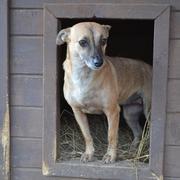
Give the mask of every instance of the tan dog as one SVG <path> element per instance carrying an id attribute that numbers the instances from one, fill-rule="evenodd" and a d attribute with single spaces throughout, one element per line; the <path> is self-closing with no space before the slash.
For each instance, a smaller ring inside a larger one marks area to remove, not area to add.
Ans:
<path id="1" fill-rule="evenodd" d="M 108 25 L 102 25 L 92 22 L 86 22 L 77 24 L 70 28 L 64 29 L 59 32 L 56 41 L 59 46 L 65 42 L 67 43 L 67 56 L 64 65 L 65 74 L 64 81 L 64 94 L 65 98 L 73 110 L 75 117 L 79 125 L 85 140 L 86 148 L 84 153 L 81 158 L 82 163 L 83 162 L 91 161 L 94 153 L 93 141 L 90 132 L 86 115 L 85 113 L 98 114 L 103 113 L 107 116 L 108 124 L 108 147 L 107 152 L 103 158 L 104 163 L 109 163 L 114 162 L 116 158 L 117 138 L 120 114 L 121 109 L 119 105 L 123 105 L 124 115 L 135 137 L 133 143 L 134 145 L 138 143 L 140 139 L 142 130 L 138 122 L 139 113 L 144 109 L 144 113 L 146 117 L 150 110 L 151 100 L 151 87 L 152 71 L 150 66 L 142 62 L 130 59 L 120 58 L 112 58 L 105 56 L 105 51 L 110 28 L 112 28 Z"/>

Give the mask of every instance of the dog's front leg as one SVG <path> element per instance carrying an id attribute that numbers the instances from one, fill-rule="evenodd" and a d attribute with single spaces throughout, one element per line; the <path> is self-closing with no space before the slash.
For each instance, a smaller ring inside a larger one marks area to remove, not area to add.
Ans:
<path id="1" fill-rule="evenodd" d="M 114 105 L 114 107 L 109 108 L 105 111 L 106 117 L 107 115 L 108 125 L 108 146 L 107 153 L 104 155 L 103 160 L 104 163 L 112 163 L 116 160 L 117 146 L 118 131 L 119 125 L 119 121 L 120 109 L 119 105 Z"/>
<path id="2" fill-rule="evenodd" d="M 82 155 L 81 158 L 81 162 L 82 162 L 86 163 L 84 162 L 92 161 L 93 156 L 94 154 L 94 150 L 93 141 L 90 133 L 89 126 L 88 122 L 87 117 L 79 108 L 72 107 L 76 120 L 78 123 L 83 135 L 85 140 L 85 144 L 86 146 L 85 151 Z"/>

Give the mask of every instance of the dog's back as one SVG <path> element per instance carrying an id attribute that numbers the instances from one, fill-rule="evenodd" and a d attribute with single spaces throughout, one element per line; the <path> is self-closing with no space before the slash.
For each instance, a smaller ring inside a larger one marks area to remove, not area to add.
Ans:
<path id="1" fill-rule="evenodd" d="M 148 110 L 150 107 L 151 101 L 152 71 L 152 67 L 142 61 L 126 58 L 122 58 L 114 57 L 116 58 L 107 57 L 107 58 L 113 65 L 116 71 L 118 84 L 119 92 L 119 103 L 121 104 L 125 104 L 128 99 L 135 94 L 140 94 L 138 95 L 142 97 L 144 104 L 148 104 Z"/>

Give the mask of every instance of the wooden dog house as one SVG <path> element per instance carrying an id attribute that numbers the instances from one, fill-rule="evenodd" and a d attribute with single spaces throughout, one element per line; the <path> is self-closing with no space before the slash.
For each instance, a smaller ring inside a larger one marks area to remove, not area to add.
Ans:
<path id="1" fill-rule="evenodd" d="M 92 1 L 88 0 L 84 1 L 42 0 L 34 0 L 30 1 L 22 0 L 2 0 L 0 3 L 0 35 L 1 39 L 0 52 L 0 97 L 1 101 L 0 106 L 0 179 L 5 180 L 28 180 L 35 179 L 46 180 L 69 179 L 83 179 L 87 178 L 102 179 L 155 179 L 176 180 L 180 179 L 180 143 L 179 139 L 180 97 L 179 89 L 180 83 L 179 63 L 180 31 L 180 2 L 177 0 L 166 0 L 150 1 L 132 0 Z M 57 84 L 58 78 L 62 78 L 61 71 L 58 70 L 62 62 L 58 61 L 58 56 L 63 57 L 63 53 L 59 52 L 55 42 L 57 33 L 61 28 L 69 26 L 77 22 L 86 20 L 109 24 L 113 25 L 109 48 L 106 53 L 113 56 L 123 56 L 141 59 L 153 65 L 153 86 L 151 132 L 150 163 L 146 166 L 135 168 L 129 166 L 129 164 L 124 162 L 113 165 L 103 165 L 99 163 L 80 164 L 79 162 L 75 162 L 69 163 L 56 161 L 56 142 L 57 116 L 64 103 L 62 103 Z"/>

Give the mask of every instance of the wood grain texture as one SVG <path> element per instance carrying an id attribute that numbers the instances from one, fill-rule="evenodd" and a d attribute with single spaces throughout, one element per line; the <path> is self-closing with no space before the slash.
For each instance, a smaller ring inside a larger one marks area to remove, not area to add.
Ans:
<path id="1" fill-rule="evenodd" d="M 170 43 L 170 49 L 169 54 L 170 52 L 169 61 L 169 78 L 180 78 L 180 40 L 171 40 Z"/>
<path id="2" fill-rule="evenodd" d="M 172 177 L 180 177 L 180 146 L 166 146 L 165 151 L 165 166 L 164 170 L 165 176 Z"/>
<path id="3" fill-rule="evenodd" d="M 163 176 L 164 175 L 163 171 L 164 159 L 164 145 L 166 114 L 167 92 L 168 70 L 168 64 L 169 42 L 169 23 L 170 9 L 168 8 L 155 20 L 154 29 L 154 43 L 153 50 L 154 48 L 153 55 L 153 72 L 152 91 L 151 114 L 151 127 L 150 150 L 150 167 L 153 172 L 159 177 Z M 158 130 L 161 129 L 161 131 Z"/>
<path id="4" fill-rule="evenodd" d="M 0 178 L 3 180 L 9 180 L 10 178 L 10 127 L 9 108 L 9 68 L 8 70 L 9 62 L 9 42 L 8 44 L 9 39 L 8 35 L 9 31 L 8 22 L 8 0 L 1 0 L 0 3 L 0 25 L 1 23 L 0 30 L 0 80 Z"/>
<path id="5" fill-rule="evenodd" d="M 17 35 L 42 35 L 42 28 L 31 24 L 37 24 L 42 21 L 41 15 L 37 15 L 35 12 L 34 18 L 30 18 L 31 14 L 26 16 L 26 10 L 11 10 L 18 12 L 15 17 L 11 17 L 20 20 L 13 20 L 13 25 L 11 33 Z M 41 146 L 42 142 L 40 141 L 37 143 L 31 143 L 28 141 L 31 145 L 29 146 L 36 146 L 37 144 L 37 149 L 33 149 L 33 148 L 14 141 L 13 145 L 17 149 L 17 145 L 21 144 L 14 155 L 19 157 L 19 158 L 23 157 L 22 161 L 17 161 L 21 166 L 26 167 L 32 167 L 34 166 L 40 168 L 41 166 L 41 160 L 38 158 L 41 157 Z M 179 171 L 180 167 L 180 160 L 178 157 L 180 152 L 178 147 L 170 147 L 166 150 L 165 159 L 165 164 L 167 164 L 165 168 L 166 176 L 170 176 L 175 177 L 173 178 L 165 177 L 165 180 L 180 180 L 180 178 L 175 178 L 176 177 L 180 177 Z M 34 170 L 26 168 L 22 169 L 14 168 L 12 170 L 12 180 L 37 180 L 47 180 L 62 179 L 58 177 L 47 177 L 43 176 L 41 170 L 39 169 Z M 32 133 L 37 134 L 34 136 L 40 137 L 40 131 L 38 134 L 37 130 L 41 131 L 41 126 L 39 121 L 35 129 L 34 128 L 28 131 L 25 130 L 26 128 L 22 130 L 21 127 L 25 122 L 22 116 L 27 116 L 26 121 L 33 115 L 34 111 L 30 112 L 31 110 L 27 108 L 27 111 L 22 108 L 21 113 L 17 110 L 15 113 L 17 117 L 15 124 L 19 126 L 13 133 L 17 134 L 16 135 L 33 137 Z M 166 134 L 166 144 L 179 145 L 179 117 L 178 113 L 168 115 Z M 35 100 L 39 94 L 41 95 L 42 91 L 33 95 L 24 87 L 28 85 L 23 85 L 20 87 L 18 83 L 17 85 L 13 85 L 17 91 L 20 91 L 19 96 L 18 100 L 13 100 L 14 104 L 25 106 L 39 106 L 39 102 L 42 100 L 35 101 Z M 170 82 L 168 85 L 168 111 L 173 112 L 179 111 L 180 107 L 179 103 L 180 101 L 179 97 L 180 86 L 178 80 L 170 80 Z M 178 61 L 179 53 L 179 45 L 178 40 L 172 42 L 172 46 L 170 52 L 170 61 L 169 78 L 179 78 L 179 59 Z M 11 0 L 11 6 L 17 8 L 42 8 L 44 2 L 61 2 L 64 0 L 33 0 L 29 1 L 21 0 Z M 43 67 L 32 65 L 28 65 L 29 62 L 23 61 L 23 68 L 16 64 L 15 69 L 13 69 L 14 73 L 38 73 Z M 180 37 L 180 31 L 179 12 L 172 13 L 171 34 L 171 38 L 175 39 Z M 141 1 L 135 0 L 113 0 L 110 2 L 122 2 L 126 3 L 133 2 L 149 3 L 153 2 L 161 4 L 162 0 Z M 173 9 L 180 10 L 180 0 L 167 0 L 169 2 L 173 5 Z M 32 150 L 37 152 L 37 155 L 33 155 L 30 161 L 21 155 L 22 149 L 25 155 L 27 153 L 30 158 Z M 27 99 L 20 100 L 25 94 Z M 27 13 L 31 11 L 36 12 L 40 10 L 28 10 Z M 19 17 L 22 15 L 17 11 L 23 11 L 22 14 L 24 17 Z M 31 125 L 35 126 L 36 120 L 33 121 Z M 24 84 L 24 80 L 20 83 L 21 80 L 18 80 L 20 84 Z M 39 89 L 39 85 L 33 85 L 33 87 L 37 87 Z M 41 64 L 40 60 L 39 59 L 37 63 Z M 83 1 L 79 0 L 79 1 L 88 2 L 87 0 Z M 38 159 L 38 163 L 34 162 Z M 27 60 L 30 56 L 24 59 Z M 28 21 L 32 23 L 25 23 Z M 36 56 L 41 57 L 40 54 Z M 32 99 L 33 96 L 33 101 L 28 99 Z M 14 84 L 17 82 L 16 80 L 13 84 Z M 26 146 L 28 148 L 22 148 Z M 166 3 L 166 0 L 165 1 L 162 2 Z M 27 19 L 32 19 L 31 21 Z M 27 52 L 24 54 L 27 55 Z M 22 88 L 24 93 L 23 95 Z M 61 178 L 64 180 L 65 178 Z M 42 82 L 38 83 L 41 84 Z"/>
<path id="6" fill-rule="evenodd" d="M 17 107 L 13 106 L 11 109 L 11 130 L 11 136 L 26 137 L 37 137 L 41 138 L 42 136 L 42 128 L 43 124 L 42 117 L 42 108 L 26 107 Z"/>
<path id="7" fill-rule="evenodd" d="M 51 4 L 45 5 L 45 9 L 46 8 L 51 12 L 53 12 L 54 17 L 65 18 L 95 18 L 93 17 L 100 18 L 105 18 L 120 19 L 118 18 L 125 19 L 149 19 L 151 20 L 156 18 L 163 12 L 166 7 L 167 9 L 167 5 L 163 5 L 159 6 L 155 5 L 144 5 L 140 4 L 136 6 L 135 4 L 128 4 L 130 5 L 124 4 L 115 4 L 111 3 L 107 4 L 85 4 L 87 5 L 78 3 L 80 4 L 73 3 L 75 4 L 71 4 L 65 3 L 67 4 L 56 4 L 58 5 Z"/>
<path id="8" fill-rule="evenodd" d="M 42 85 L 42 76 L 29 76 L 15 75 L 11 75 L 11 86 L 10 91 L 11 105 L 26 106 L 36 106 L 41 107 L 42 105 L 42 94 L 43 90 Z"/>
<path id="9" fill-rule="evenodd" d="M 11 28 L 10 33 L 12 35 L 42 35 L 43 33 L 43 14 L 42 10 L 36 10 L 32 9 L 28 10 L 27 9 L 25 10 L 11 10 L 10 13 L 11 18 L 10 21 Z"/>
<path id="10" fill-rule="evenodd" d="M 168 92 L 167 111 L 170 112 L 180 112 L 180 80 L 176 79 L 178 80 L 173 79 L 169 79 L 168 84 Z"/>
<path id="11" fill-rule="evenodd" d="M 41 139 L 22 139 L 12 138 L 12 163 L 13 167 L 25 167 L 25 168 L 29 167 L 33 168 L 31 167 L 41 168 L 41 158 L 40 160 L 41 154 Z M 178 177 L 180 176 L 179 172 L 180 164 L 180 157 L 179 155 L 180 151 L 180 147 L 168 146 L 166 146 L 165 157 L 165 175 L 167 176 Z M 26 176 L 26 173 L 24 172 L 25 173 L 24 175 Z M 31 178 L 31 176 L 28 177 Z"/>
<path id="12" fill-rule="evenodd" d="M 12 146 L 11 155 L 11 167 L 21 167 L 28 168 L 26 167 L 35 168 L 40 168 L 41 166 L 42 161 L 41 159 L 42 155 L 41 151 L 42 151 L 41 143 L 42 143 L 41 139 L 20 138 L 13 138 L 12 136 L 11 141 Z"/>
<path id="13" fill-rule="evenodd" d="M 169 113 L 167 114 L 166 129 L 166 136 L 165 140 L 166 145 L 171 145 L 180 146 L 180 113 Z"/>
<path id="14" fill-rule="evenodd" d="M 43 30 L 42 26 L 43 22 L 43 13 L 41 9 L 25 9 L 17 10 L 12 9 L 10 12 L 12 17 L 10 22 L 11 26 L 11 34 L 20 35 L 41 35 L 43 34 Z M 173 12 L 171 15 L 171 20 L 170 37 L 174 39 L 176 38 L 180 38 L 180 31 L 179 33 L 180 24 L 179 20 L 180 16 L 180 12 Z M 29 2 L 28 0 L 27 2 Z"/>
<path id="15" fill-rule="evenodd" d="M 71 178 L 59 177 L 53 177 L 43 176 L 41 170 L 42 169 L 36 168 L 37 169 L 33 168 L 12 168 L 11 180 L 91 180 L 89 179 L 77 178 L 69 177 Z M 146 179 L 146 177 L 142 180 L 153 180 L 147 177 Z M 166 179 L 169 180 L 179 180 L 177 179 Z M 119 180 L 126 180 L 128 179 L 124 179 L 122 178 Z M 93 180 L 97 180 L 96 178 Z"/>
<path id="16" fill-rule="evenodd" d="M 174 39 L 180 38 L 180 19 L 179 21 L 180 17 L 180 12 L 174 12 L 172 13 L 171 14 L 171 26 L 170 33 L 170 37 Z"/>
<path id="17" fill-rule="evenodd" d="M 16 74 L 14 73 L 23 74 L 42 74 L 43 68 L 43 39 L 42 37 L 38 37 L 20 36 L 12 36 L 10 39 L 10 46 L 11 44 L 10 51 L 10 73 Z"/>
<path id="18" fill-rule="evenodd" d="M 172 6 L 173 10 L 179 10 L 180 8 L 180 1 L 178 0 L 144 0 L 110 0 L 112 1 L 106 0 L 75 0 L 77 1 L 71 0 L 37 0 L 26 1 L 24 0 L 12 0 L 11 3 L 11 7 L 14 8 L 43 8 L 43 3 L 75 3 L 73 2 L 80 3 L 117 3 L 130 4 L 134 3 L 147 4 L 170 4 Z"/>
<path id="19" fill-rule="evenodd" d="M 57 119 L 60 112 L 58 110 L 58 96 L 57 96 L 59 92 L 57 92 L 58 75 L 57 66 L 57 47 L 55 43 L 57 34 L 57 29 L 58 25 L 57 18 L 50 13 L 52 12 L 50 12 L 45 9 L 44 14 L 44 39 L 43 43 L 44 51 L 44 61 L 43 66 L 44 72 L 44 82 L 43 86 L 44 96 L 43 94 L 44 101 L 43 108 L 44 106 L 43 118 L 44 122 L 43 135 L 43 162 L 48 168 L 52 168 L 55 164 L 56 160 L 56 129 Z M 44 175 L 48 175 L 49 169 L 47 172 L 44 167 L 43 169 L 43 173 Z"/>
<path id="20" fill-rule="evenodd" d="M 73 178 L 57 177 L 50 177 L 42 175 L 42 170 L 40 169 L 24 168 L 12 168 L 11 179 L 12 180 L 70 180 L 68 179 L 73 180 L 84 180 L 81 178 Z"/>

